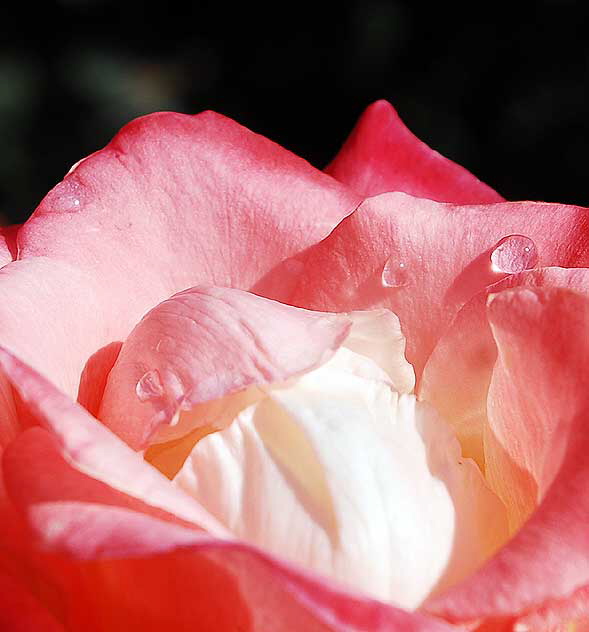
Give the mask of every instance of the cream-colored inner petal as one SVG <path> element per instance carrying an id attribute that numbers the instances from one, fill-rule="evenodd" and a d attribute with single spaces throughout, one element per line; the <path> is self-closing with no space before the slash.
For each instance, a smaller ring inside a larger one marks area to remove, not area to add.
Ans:
<path id="1" fill-rule="evenodd" d="M 451 430 L 432 408 L 408 395 L 398 395 L 388 370 L 365 355 L 342 347 L 328 363 L 289 383 L 268 388 L 266 396 L 239 413 L 227 428 L 204 437 L 195 446 L 173 482 L 190 493 L 236 536 L 364 593 L 409 608 L 417 607 L 429 593 L 462 578 L 491 554 L 505 536 L 504 507 L 487 487 L 474 461 L 461 459 L 459 446 Z"/>

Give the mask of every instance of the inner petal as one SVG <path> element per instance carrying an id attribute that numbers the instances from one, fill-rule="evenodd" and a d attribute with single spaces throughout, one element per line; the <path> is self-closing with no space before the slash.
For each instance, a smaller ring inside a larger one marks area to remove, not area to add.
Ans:
<path id="1" fill-rule="evenodd" d="M 229 426 L 198 441 L 174 481 L 196 498 L 235 535 L 364 593 L 409 608 L 417 607 L 432 591 L 462 578 L 491 554 L 505 536 L 505 512 L 500 502 L 486 486 L 475 462 L 461 459 L 459 446 L 452 432 L 431 407 L 416 401 L 412 395 L 397 395 L 386 372 L 368 358 L 342 347 L 327 364 L 283 385 L 268 387 L 267 396 L 242 411 Z"/>

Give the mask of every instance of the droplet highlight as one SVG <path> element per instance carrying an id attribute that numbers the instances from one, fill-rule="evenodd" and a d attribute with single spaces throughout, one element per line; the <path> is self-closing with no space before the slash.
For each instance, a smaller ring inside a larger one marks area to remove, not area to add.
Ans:
<path id="1" fill-rule="evenodd" d="M 490 257 L 492 270 L 499 273 L 516 274 L 534 268 L 538 262 L 538 254 L 536 246 L 532 239 L 524 235 L 513 234 L 503 238 L 498 242 L 492 251 Z"/>
<path id="2" fill-rule="evenodd" d="M 408 271 L 406 263 L 393 256 L 391 256 L 386 262 L 382 270 L 381 279 L 382 286 L 386 288 L 397 288 L 402 287 L 408 284 L 409 278 Z"/>
<path id="3" fill-rule="evenodd" d="M 161 379 L 158 371 L 154 369 L 147 372 L 140 378 L 136 385 L 136 393 L 139 400 L 143 402 L 158 398 L 162 395 L 164 391 Z"/>

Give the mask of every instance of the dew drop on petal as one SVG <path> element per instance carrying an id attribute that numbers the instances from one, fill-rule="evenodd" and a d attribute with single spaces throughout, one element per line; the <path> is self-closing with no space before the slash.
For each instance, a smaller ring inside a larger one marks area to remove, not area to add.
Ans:
<path id="1" fill-rule="evenodd" d="M 402 287 L 407 285 L 409 279 L 408 275 L 408 271 L 406 263 L 391 255 L 387 260 L 382 270 L 381 281 L 383 287 L 390 288 Z"/>
<path id="2" fill-rule="evenodd" d="M 504 237 L 496 244 L 491 253 L 490 257 L 493 271 L 501 273 L 516 274 L 534 268 L 538 262 L 538 254 L 536 246 L 532 239 L 523 235 L 514 234 Z"/>
<path id="3" fill-rule="evenodd" d="M 143 402 L 160 397 L 164 391 L 160 376 L 158 370 L 150 370 L 143 375 L 136 384 L 136 393 L 139 400 Z"/>

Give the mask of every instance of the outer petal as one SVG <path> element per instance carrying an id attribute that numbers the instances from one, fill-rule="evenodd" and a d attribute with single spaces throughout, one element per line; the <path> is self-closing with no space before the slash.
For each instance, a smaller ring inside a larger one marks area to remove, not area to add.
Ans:
<path id="1" fill-rule="evenodd" d="M 491 203 L 502 201 L 502 197 L 462 167 L 444 157 L 414 136 L 403 123 L 394 108 L 386 101 L 380 100 L 371 105 L 363 114 L 341 150 L 325 171 L 363 195 L 375 195 L 386 192 L 397 191 L 442 202 L 452 202 L 458 204 Z"/>
<path id="2" fill-rule="evenodd" d="M 0 629 L 10 632 L 65 632 L 65 629 L 53 616 L 30 592 L 13 578 L 0 570 Z"/>
<path id="3" fill-rule="evenodd" d="M 206 113 L 194 117 L 162 112 L 136 120 L 124 128 L 107 147 L 82 161 L 47 195 L 29 221 L 19 231 L 17 241 L 19 261 L 3 267 L 0 277 L 0 341 L 74 397 L 77 393 L 80 376 L 88 358 L 110 343 L 124 340 L 133 327 L 148 310 L 176 292 L 204 281 L 264 291 L 274 273 L 284 277 L 285 269 L 272 273 L 283 261 L 327 235 L 334 225 L 355 207 L 358 197 L 302 160 L 222 116 Z"/>
<path id="4" fill-rule="evenodd" d="M 29 414 L 34 421 L 48 429 L 60 444 L 61 455 L 77 470 L 125 494 L 182 519 L 196 524 L 214 533 L 226 535 L 226 531 L 205 511 L 188 496 L 170 488 L 168 481 L 107 429 L 100 424 L 83 409 L 54 387 L 50 382 L 5 350 L 0 349 L 0 367 L 29 408 Z M 27 476 L 27 468 L 20 467 L 17 459 L 14 471 L 20 476 Z M 22 441 L 29 441 L 31 435 L 24 433 Z"/>
<path id="5" fill-rule="evenodd" d="M 180 409 L 189 411 L 199 405 L 245 389 L 250 386 L 281 382 L 312 369 L 327 360 L 345 339 L 352 323 L 344 316 L 310 312 L 288 306 L 242 291 L 210 286 L 200 286 L 180 293 L 150 311 L 128 337 L 109 376 L 99 416 L 102 421 L 134 448 L 143 448 L 160 425 L 170 423 Z M 180 424 L 177 436 L 185 434 L 197 425 L 205 425 L 214 421 L 200 409 L 198 417 Z M 175 438 L 174 434 L 168 434 L 167 439 Z"/>
<path id="6" fill-rule="evenodd" d="M 56 579 L 68 628 L 94 632 L 139 630 L 192 629 L 195 624 L 204 632 L 228 632 L 239 629 L 248 632 L 290 632 L 294 630 L 325 632 L 330 630 L 448 632 L 455 628 L 421 614 L 413 614 L 341 590 L 318 578 L 279 561 L 251 546 L 202 538 L 192 531 L 139 514 L 124 514 L 120 509 L 81 503 L 57 505 L 38 505 L 33 521 L 38 517 L 44 524 L 49 517 L 58 528 L 48 535 L 47 545 L 65 555 L 74 553 L 77 559 L 63 561 Z M 135 542 L 137 556 L 119 558 L 116 543 L 122 532 L 126 540 Z M 156 538 L 176 548 L 166 553 L 152 554 L 150 549 Z M 95 548 L 96 536 L 109 533 L 116 537 L 103 539 L 100 549 Z M 82 566 L 78 560 L 85 558 Z"/>
<path id="7" fill-rule="evenodd" d="M 490 256 L 499 240 L 513 234 L 525 234 L 535 242 L 539 265 L 589 266 L 589 213 L 583 208 L 533 203 L 509 203 L 486 206 L 450 206 L 397 193 L 380 195 L 364 202 L 357 211 L 340 223 L 330 236 L 311 250 L 301 280 L 289 302 L 304 307 L 329 311 L 345 311 L 383 306 L 397 314 L 407 341 L 407 357 L 415 369 L 418 380 L 425 362 L 441 334 L 464 303 L 479 291 L 506 275 L 491 268 Z"/>
<path id="8" fill-rule="evenodd" d="M 16 236 L 19 226 L 7 226 L 5 227 L 0 227 L 0 267 L 12 262 L 16 257 Z"/>
<path id="9" fill-rule="evenodd" d="M 587 601 L 581 609 L 577 595 L 589 586 L 589 533 L 586 526 L 589 513 L 589 471 L 586 456 L 589 449 L 588 414 L 588 380 L 589 347 L 586 333 L 589 320 L 589 301 L 585 296 L 564 290 L 517 289 L 500 293 L 490 302 L 489 315 L 499 352 L 499 359 L 489 393 L 492 441 L 485 443 L 488 468 L 496 484 L 502 482 L 497 476 L 500 464 L 505 482 L 509 479 L 509 502 L 520 508 L 519 516 L 529 510 L 531 493 L 542 502 L 515 537 L 476 574 L 429 604 L 429 610 L 460 621 L 491 617 L 526 617 L 537 611 L 548 622 L 553 609 L 571 619 L 587 614 Z"/>

